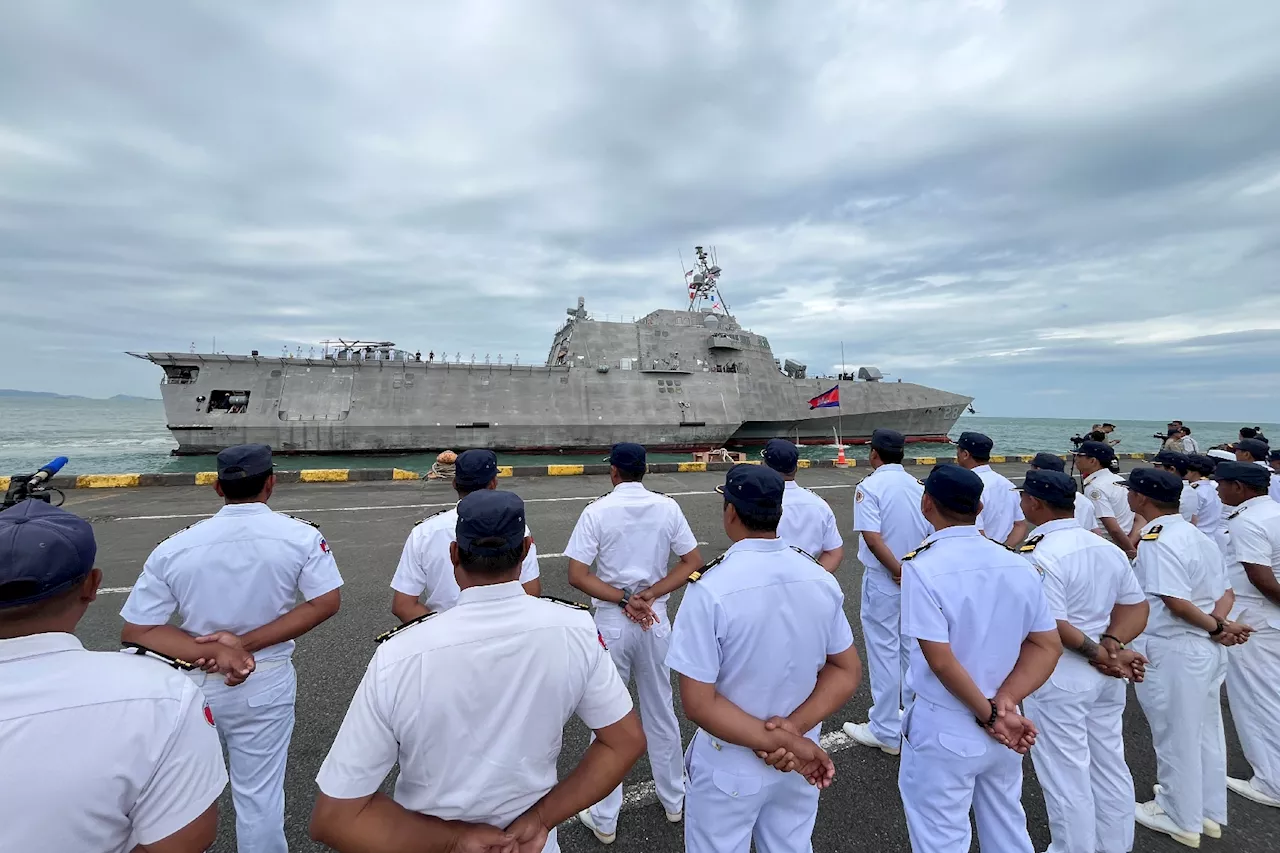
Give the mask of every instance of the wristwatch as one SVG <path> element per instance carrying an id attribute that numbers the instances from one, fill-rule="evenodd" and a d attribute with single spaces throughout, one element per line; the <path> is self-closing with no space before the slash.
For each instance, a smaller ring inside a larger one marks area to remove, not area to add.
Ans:
<path id="1" fill-rule="evenodd" d="M 625 609 L 627 606 L 632 593 L 629 590 L 624 588 L 622 591 L 622 597 L 618 604 L 619 607 Z"/>

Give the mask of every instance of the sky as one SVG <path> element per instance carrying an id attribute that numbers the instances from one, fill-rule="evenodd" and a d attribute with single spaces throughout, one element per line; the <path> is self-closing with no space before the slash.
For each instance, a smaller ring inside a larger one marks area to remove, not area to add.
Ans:
<path id="1" fill-rule="evenodd" d="M 982 415 L 1280 421 L 1280 3 L 1108 2 L 738 2 L 663 0 L 642 4 L 543 2 L 43 2 L 8 5 L 0 32 L 0 336 L 0 387 L 79 394 L 158 396 L 159 369 L 124 351 L 279 352 L 338 336 L 395 341 L 406 348 L 544 361 L 553 333 L 579 295 L 594 314 L 635 315 L 683 305 L 693 245 L 716 246 L 724 295 L 738 320 L 817 374 L 838 370 L 842 341 L 849 366 L 877 365 L 887 376 L 972 395 Z"/>

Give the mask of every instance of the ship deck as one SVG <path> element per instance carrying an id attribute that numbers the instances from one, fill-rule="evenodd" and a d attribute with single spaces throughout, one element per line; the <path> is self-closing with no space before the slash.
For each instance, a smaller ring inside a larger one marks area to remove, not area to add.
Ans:
<path id="1" fill-rule="evenodd" d="M 374 648 L 373 636 L 391 625 L 389 582 L 405 538 L 416 519 L 449 505 L 451 493 L 443 483 L 397 482 L 280 485 L 272 506 L 320 524 L 345 577 L 342 612 L 299 642 L 295 660 L 298 671 L 298 714 L 287 778 L 287 832 L 291 851 L 320 851 L 305 835 L 315 789 L 313 781 Z M 103 595 L 90 608 L 78 632 L 90 649 L 115 649 L 120 625 L 118 612 L 148 553 L 164 538 L 218 509 L 219 503 L 211 487 L 174 487 L 119 490 L 76 490 L 68 493 L 67 508 L 92 520 L 98 537 L 98 564 L 105 574 Z M 824 728 L 838 770 L 835 785 L 823 794 L 813 844 L 818 853 L 908 849 L 907 831 L 897 789 L 898 759 L 851 745 L 838 728 L 843 720 L 865 720 L 870 698 L 865 677 L 856 695 Z M 521 494 L 528 503 L 528 521 L 540 549 L 544 593 L 583 601 L 567 582 L 563 549 L 583 505 L 610 488 L 606 477 L 588 476 L 503 480 L 501 486 Z M 641 760 L 629 777 L 618 840 L 609 850 L 621 853 L 676 853 L 683 850 L 682 826 L 667 824 L 653 795 L 646 758 Z M 837 574 L 859 649 L 864 648 L 858 617 L 861 571 L 850 530 L 854 486 L 870 469 L 813 469 L 801 472 L 800 484 L 814 488 L 832 504 L 846 539 L 846 560 Z M 691 473 L 648 476 L 645 485 L 673 496 L 682 507 L 708 561 L 730 545 L 721 528 L 721 498 L 712 491 L 723 474 Z M 1280 849 L 1280 814 L 1231 795 L 1231 845 L 1240 850 Z M 1126 713 L 1126 745 L 1139 796 L 1146 799 L 1156 776 L 1148 725 L 1132 696 Z M 1027 760 L 1024 802 L 1036 851 L 1049 843 L 1045 809 L 1031 764 Z M 568 853 L 598 853 L 600 846 L 576 820 L 560 828 L 560 846 Z M 566 727 L 560 770 L 563 776 L 587 746 L 587 730 L 575 720 Z M 224 795 L 216 853 L 234 852 L 234 826 L 229 796 Z M 1170 839 L 1138 827 L 1135 852 L 1180 850 Z M 1248 773 L 1228 712 L 1229 769 L 1234 776 Z M 1011 479 L 1021 479 L 1024 464 L 996 466 Z M 695 729 L 676 708 L 686 744 Z M 681 593 L 672 598 L 673 613 Z"/>

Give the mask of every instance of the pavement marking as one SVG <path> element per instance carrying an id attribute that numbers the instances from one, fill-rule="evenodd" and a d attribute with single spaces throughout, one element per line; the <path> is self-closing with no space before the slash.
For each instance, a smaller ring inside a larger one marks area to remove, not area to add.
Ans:
<path id="1" fill-rule="evenodd" d="M 624 787 L 622 811 L 648 806 L 658 802 L 655 784 L 651 779 L 636 785 Z M 858 744 L 839 728 L 823 735 L 820 739 L 820 745 L 829 755 L 833 755 Z M 580 823 L 579 819 L 575 816 L 560 825 L 571 825 Z"/>

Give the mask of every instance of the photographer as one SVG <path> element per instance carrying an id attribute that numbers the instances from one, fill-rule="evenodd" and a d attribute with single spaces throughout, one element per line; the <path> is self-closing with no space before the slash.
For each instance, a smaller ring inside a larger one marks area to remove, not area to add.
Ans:
<path id="1" fill-rule="evenodd" d="M 1186 453 L 1182 439 L 1182 425 L 1181 421 L 1172 421 L 1167 424 L 1167 430 L 1165 434 L 1154 433 L 1152 437 L 1162 441 L 1160 451 L 1170 451 L 1181 454 Z"/>

